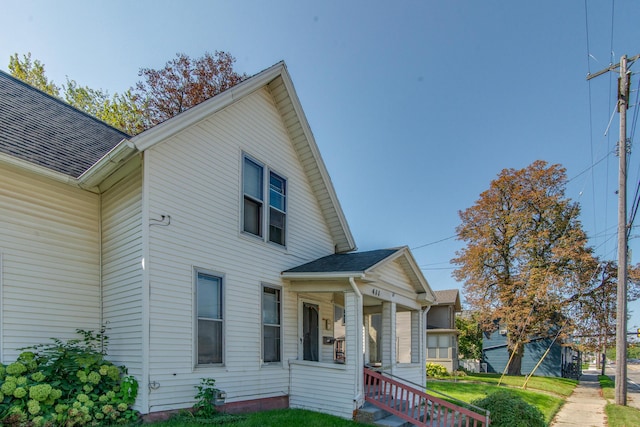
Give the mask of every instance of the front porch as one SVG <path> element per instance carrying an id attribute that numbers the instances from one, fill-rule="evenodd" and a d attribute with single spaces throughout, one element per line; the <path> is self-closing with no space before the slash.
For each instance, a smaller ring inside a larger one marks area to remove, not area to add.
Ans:
<path id="1" fill-rule="evenodd" d="M 359 409 L 365 402 L 364 372 L 366 366 L 373 366 L 424 388 L 426 382 L 425 361 L 426 357 L 425 328 L 425 311 L 434 299 L 431 289 L 415 264 L 408 248 L 349 254 L 336 254 L 284 272 L 282 277 L 289 282 L 289 288 L 297 296 L 298 320 L 298 358 L 289 361 L 290 385 L 289 399 L 290 407 L 308 409 L 330 413 L 346 418 L 352 418 L 355 410 Z"/>

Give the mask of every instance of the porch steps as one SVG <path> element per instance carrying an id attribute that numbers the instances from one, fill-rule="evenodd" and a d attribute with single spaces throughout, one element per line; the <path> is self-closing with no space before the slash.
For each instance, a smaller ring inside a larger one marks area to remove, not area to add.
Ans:
<path id="1" fill-rule="evenodd" d="M 412 423 L 404 420 L 399 417 L 388 412 L 368 402 L 366 402 L 358 411 L 356 421 L 382 427 L 413 427 Z M 427 424 L 430 426 L 437 427 L 449 427 L 461 425 L 466 425 L 466 415 L 456 414 L 455 416 L 451 415 L 444 420 L 437 416 Z M 417 423 L 429 420 L 429 415 L 425 420 L 424 415 L 424 409 L 421 409 L 420 413 L 416 418 Z M 396 407 L 406 405 L 406 402 L 396 404 Z M 462 417 L 462 421 L 458 420 Z"/>
<path id="2" fill-rule="evenodd" d="M 357 417 L 356 421 L 383 427 L 412 427 L 411 423 L 403 420 L 397 416 L 390 413 L 367 402 L 358 411 Z"/>

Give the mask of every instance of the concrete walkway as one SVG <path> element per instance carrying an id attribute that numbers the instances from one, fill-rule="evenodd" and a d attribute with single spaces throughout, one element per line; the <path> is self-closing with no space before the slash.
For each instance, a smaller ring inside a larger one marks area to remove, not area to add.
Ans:
<path id="1" fill-rule="evenodd" d="M 558 413 L 550 425 L 553 427 L 566 427 L 570 426 L 591 427 L 603 427 L 607 426 L 606 418 L 604 408 L 607 401 L 601 396 L 597 370 L 589 370 L 584 372 L 580 379 L 579 384 Z"/>

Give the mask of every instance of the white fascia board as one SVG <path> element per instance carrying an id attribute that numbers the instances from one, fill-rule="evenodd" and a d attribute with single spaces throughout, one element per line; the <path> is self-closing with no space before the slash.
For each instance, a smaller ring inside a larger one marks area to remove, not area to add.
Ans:
<path id="1" fill-rule="evenodd" d="M 288 273 L 284 272 L 280 274 L 284 280 L 320 280 L 343 279 L 347 279 L 351 278 L 358 279 L 363 279 L 365 275 L 361 272 L 326 272 L 320 273 L 316 272 L 300 273 Z"/>
<path id="2" fill-rule="evenodd" d="M 78 178 L 79 186 L 93 188 L 98 186 L 104 179 L 110 175 L 134 154 L 138 152 L 134 144 L 127 139 L 123 140 L 96 162 Z"/>
<path id="3" fill-rule="evenodd" d="M 80 187 L 78 180 L 73 177 L 27 161 L 20 159 L 4 153 L 0 153 L 0 164 L 9 165 L 43 177 L 76 187 Z"/>
<path id="4" fill-rule="evenodd" d="M 290 99 L 308 143 L 310 149 L 317 165 L 319 171 L 337 215 L 348 242 L 348 248 L 345 248 L 339 252 L 351 252 L 357 249 L 354 238 L 352 234 L 334 188 L 332 181 L 321 156 L 316 142 L 309 124 L 307 120 L 296 92 L 294 88 L 292 80 L 286 68 L 283 63 L 282 78 Z"/>
<path id="5" fill-rule="evenodd" d="M 155 144 L 168 138 L 234 103 L 238 100 L 255 91 L 263 87 L 283 73 L 284 67 L 284 62 L 279 62 L 273 66 L 209 99 L 191 108 L 186 111 L 155 126 L 130 139 L 134 143 L 138 150 L 143 151 L 151 147 Z"/>

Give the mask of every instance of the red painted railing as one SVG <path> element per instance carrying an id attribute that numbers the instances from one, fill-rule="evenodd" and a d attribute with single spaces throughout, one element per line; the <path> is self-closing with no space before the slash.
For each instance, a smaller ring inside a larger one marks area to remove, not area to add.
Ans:
<path id="1" fill-rule="evenodd" d="M 431 395 L 385 376 L 378 372 L 368 369 L 364 369 L 365 399 L 366 401 L 417 426 L 432 427 L 450 426 L 461 427 L 489 427 L 489 414 L 483 415 Z"/>

